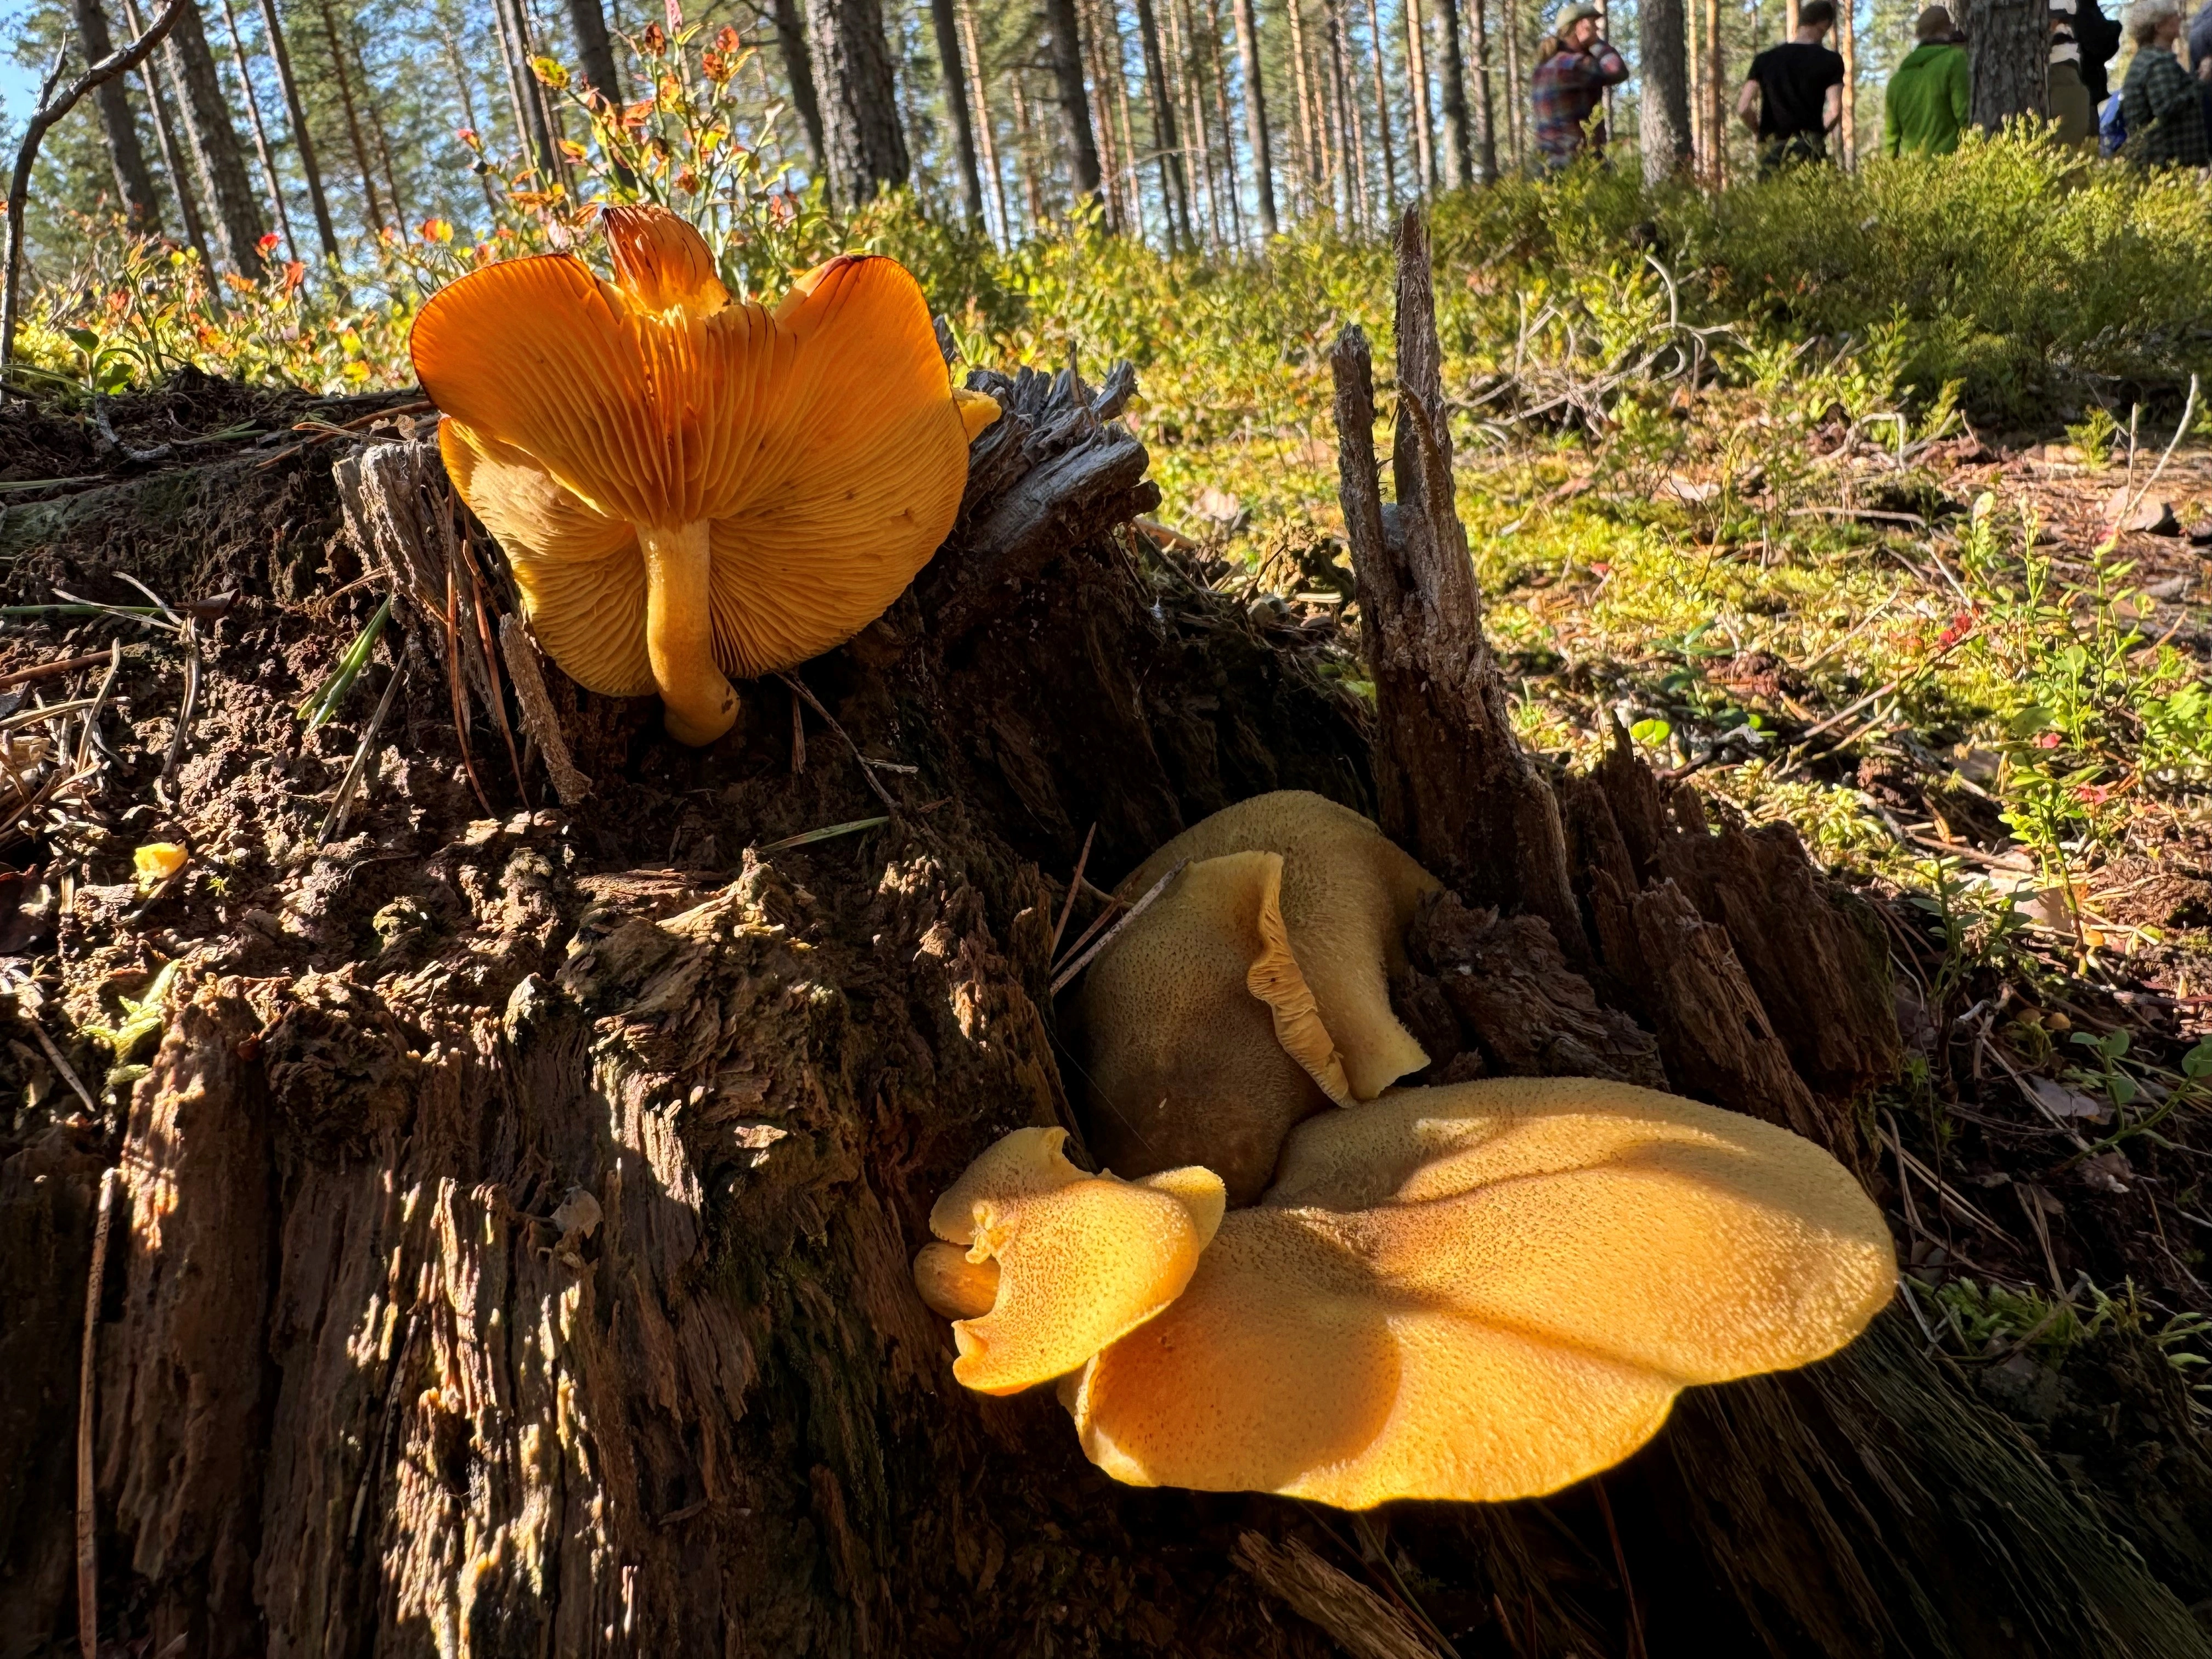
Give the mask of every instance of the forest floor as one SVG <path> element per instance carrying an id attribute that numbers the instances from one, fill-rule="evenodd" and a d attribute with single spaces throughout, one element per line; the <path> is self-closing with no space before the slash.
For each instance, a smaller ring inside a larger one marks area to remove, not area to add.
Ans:
<path id="1" fill-rule="evenodd" d="M 1860 1108 L 1874 1177 L 1910 1269 L 1906 1299 L 1923 1334 L 2104 1504 L 2152 1516 L 2130 1535 L 2184 1598 L 2212 1608 L 2212 1575 L 2191 1540 L 2212 1534 L 2212 1477 L 2196 1382 L 2212 1358 L 2212 829 L 2201 788 L 2212 763 L 2211 450 L 2091 426 L 2063 441 L 2001 441 L 1948 420 L 1927 433 L 1717 390 L 1664 398 L 1650 417 L 1462 447 L 1461 503 L 1524 743 L 1564 768 L 1626 742 L 1747 821 L 1794 824 L 1819 862 L 1866 897 L 1888 932 L 1906 1071 Z M 0 415 L 0 552 L 12 554 L 0 663 L 2 974 L 14 1005 L 0 1158 L 40 1143 L 90 1156 L 107 1143 L 161 1028 L 164 964 L 196 953 L 248 977 L 270 963 L 434 965 L 448 919 L 423 911 L 405 878 L 361 872 L 437 831 L 451 886 L 548 948 L 558 932 L 515 860 L 505 750 L 477 723 L 475 785 L 389 750 L 343 823 L 334 808 L 373 702 L 367 678 L 319 732 L 290 712 L 328 682 L 373 608 L 342 580 L 292 592 L 280 564 L 242 561 L 233 613 L 161 608 L 211 578 L 188 548 L 132 562 L 149 614 L 54 608 L 131 601 L 119 584 L 73 599 L 24 548 L 120 469 L 82 426 L 14 410 Z M 1182 454 L 1154 523 L 1149 566 L 1167 586 L 1191 581 L 1240 602 L 1255 630 L 1353 693 L 1363 690 L 1349 569 L 1328 531 L 1330 472 L 1317 431 L 1265 463 L 1271 516 L 1254 521 L 1243 451 Z M 668 866 L 665 912 L 684 908 L 750 847 L 823 827 L 813 796 L 777 806 L 767 784 L 684 815 L 681 768 L 624 761 L 651 715 L 636 708 L 602 717 L 585 769 L 622 769 L 685 828 L 665 848 L 628 848 L 614 817 L 591 819 L 605 861 Z M 345 438 L 296 422 L 371 424 L 379 403 L 318 401 L 190 380 L 112 406 L 125 447 L 179 443 L 227 462 Z M 180 870 L 140 874 L 135 849 L 172 841 L 191 849 Z M 276 547 L 282 524 L 228 526 L 228 545 Z M 504 983 L 534 969 L 527 953 L 483 967 Z"/>

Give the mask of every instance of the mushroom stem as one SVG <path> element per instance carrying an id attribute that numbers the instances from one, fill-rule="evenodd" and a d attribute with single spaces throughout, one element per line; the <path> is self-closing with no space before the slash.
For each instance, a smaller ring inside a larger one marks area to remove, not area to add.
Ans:
<path id="1" fill-rule="evenodd" d="M 647 645 L 651 666 L 664 702 L 667 731 L 686 744 L 704 745 L 721 737 L 735 721 L 736 693 L 714 661 L 711 619 L 709 526 L 702 520 L 665 527 L 640 526 L 639 538 L 646 567 L 647 591 Z"/>

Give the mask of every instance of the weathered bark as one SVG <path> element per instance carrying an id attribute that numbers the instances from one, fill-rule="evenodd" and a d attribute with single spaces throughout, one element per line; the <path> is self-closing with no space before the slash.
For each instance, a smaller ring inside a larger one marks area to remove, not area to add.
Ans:
<path id="1" fill-rule="evenodd" d="M 1486 185 L 1495 181 L 1498 173 L 1496 116 L 1492 82 L 1490 28 L 1486 0 L 1470 0 L 1469 23 L 1473 50 L 1470 60 L 1474 88 L 1474 101 L 1472 112 L 1475 142 L 1475 182 Z"/>
<path id="2" fill-rule="evenodd" d="M 319 244 L 323 259 L 334 264 L 341 256 L 309 125 L 275 0 L 258 0 L 273 64 L 285 101 L 291 137 L 300 161 L 317 228 Z"/>
<path id="3" fill-rule="evenodd" d="M 162 47 L 175 78 L 183 88 L 185 127 L 216 214 L 220 239 L 218 251 L 240 275 L 258 278 L 264 262 L 258 245 L 264 228 L 212 52 L 206 40 L 198 9 L 188 7 Z"/>
<path id="4" fill-rule="evenodd" d="M 1682 170 L 1691 155 L 1691 131 L 1684 0 L 1639 0 L 1638 14 L 1642 81 L 1638 106 L 1640 146 L 1645 183 L 1653 185 Z"/>
<path id="5" fill-rule="evenodd" d="M 899 116 L 892 66 L 878 0 L 807 0 L 806 23 L 823 116 L 825 168 L 832 198 L 842 205 L 856 206 L 907 182 L 911 167 Z"/>
<path id="6" fill-rule="evenodd" d="M 126 223 L 136 231 L 157 234 L 161 227 L 158 203 L 129 99 L 127 81 L 119 76 L 103 83 L 95 92 L 104 139 Z M 87 63 L 98 63 L 115 49 L 102 0 L 74 0 L 72 12 Z"/>
<path id="7" fill-rule="evenodd" d="M 774 0 L 772 14 L 779 49 L 784 61 L 787 77 L 802 124 L 810 157 L 817 173 L 826 170 L 826 143 L 822 113 L 803 21 L 797 0 Z"/>
<path id="8" fill-rule="evenodd" d="M 2045 109 L 2049 52 L 2047 8 L 2033 0 L 1967 0 L 1960 18 L 1967 36 L 1972 118 L 1977 125 L 1994 132 L 2007 120 L 2022 115 L 2041 116 Z"/>

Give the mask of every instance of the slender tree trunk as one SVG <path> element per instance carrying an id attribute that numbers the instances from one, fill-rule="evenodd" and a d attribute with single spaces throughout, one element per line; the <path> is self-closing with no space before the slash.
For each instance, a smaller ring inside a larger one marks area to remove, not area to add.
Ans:
<path id="1" fill-rule="evenodd" d="M 1488 0 L 1471 0 L 1470 11 L 1475 100 L 1474 110 L 1475 179 L 1485 185 L 1495 181 L 1498 172 L 1496 131 L 1496 107 L 1493 95 Z"/>
<path id="2" fill-rule="evenodd" d="M 842 206 L 858 206 L 886 189 L 903 185 L 910 175 L 910 161 L 898 117 L 895 78 L 878 0 L 807 0 L 807 29 L 822 98 L 827 169 L 832 195 Z"/>
<path id="3" fill-rule="evenodd" d="M 985 208 L 954 0 L 931 0 L 931 10 L 940 63 L 944 93 L 951 121 L 966 216 L 970 224 L 980 228 L 985 222 Z M 575 3 L 586 3 L 588 0 L 572 0 Z"/>
<path id="4" fill-rule="evenodd" d="M 1719 0 L 1705 0 L 1708 61 L 1706 81 L 1707 104 L 1706 124 L 1711 140 L 1710 184 L 1717 191 L 1727 183 L 1729 137 L 1727 120 L 1725 60 L 1722 38 Z"/>
<path id="5" fill-rule="evenodd" d="M 258 279 L 263 264 L 258 244 L 264 228 L 214 58 L 196 4 L 182 15 L 163 46 L 184 89 L 186 131 L 201 165 L 230 264 L 240 275 Z"/>
<path id="6" fill-rule="evenodd" d="M 376 188 L 368 147 L 363 136 L 332 0 L 318 0 L 318 6 L 354 159 L 364 196 L 365 228 L 374 238 L 386 222 Z M 495 1 L 495 15 L 502 9 Z"/>
<path id="7" fill-rule="evenodd" d="M 1108 228 L 1120 234 L 1126 228 L 1121 157 L 1113 117 L 1111 85 L 1107 70 L 1102 17 L 1095 0 L 1079 0 L 1079 35 L 1083 46 L 1091 118 L 1098 149 L 1104 218 Z"/>
<path id="8" fill-rule="evenodd" d="M 1206 65 L 1220 138 L 1225 195 L 1228 202 L 1231 234 L 1240 247 L 1245 240 L 1240 177 L 1228 96 L 1225 56 L 1222 49 L 1219 0 L 1207 0 Z"/>
<path id="9" fill-rule="evenodd" d="M 1319 149 L 1321 123 L 1315 99 L 1304 34 L 1302 0 L 1285 0 L 1297 118 L 1296 130 L 1301 212 L 1311 212 L 1322 171 Z"/>
<path id="10" fill-rule="evenodd" d="M 1643 82 L 1638 110 L 1644 177 L 1647 184 L 1655 184 L 1680 171 L 1690 155 L 1689 101 L 1684 10 L 1685 0 L 1639 0 L 1638 10 Z"/>
<path id="11" fill-rule="evenodd" d="M 1054 76 L 1067 147 L 1072 182 L 1077 197 L 1098 199 L 1101 180 L 1097 148 L 1092 126 L 1084 73 L 1082 46 L 1075 0 L 1044 0 L 1043 14 L 1048 32 L 1048 53 Z"/>
<path id="12" fill-rule="evenodd" d="M 158 50 L 144 60 L 141 70 L 164 167 L 177 201 L 187 241 L 198 255 L 207 281 L 207 289 L 218 313 L 222 309 L 222 293 L 216 281 L 216 268 L 194 185 L 185 166 L 173 116 L 162 86 L 163 55 Z M 134 38 L 145 32 L 133 0 L 122 0 L 126 25 Z"/>
<path id="13" fill-rule="evenodd" d="M 137 233 L 158 234 L 161 224 L 157 197 L 129 100 L 127 77 L 117 75 L 94 90 L 105 141 L 126 225 Z M 98 63 L 115 50 L 102 0 L 74 0 L 72 11 L 88 63 Z"/>
<path id="14" fill-rule="evenodd" d="M 490 9 L 495 44 L 504 71 L 515 153 L 526 166 L 535 150 L 520 56 L 512 41 L 504 0 L 495 0 Z"/>
<path id="15" fill-rule="evenodd" d="M 623 87 L 605 15 L 599 0 L 566 0 L 586 90 L 596 91 L 611 105 L 623 102 Z"/>
<path id="16" fill-rule="evenodd" d="M 1170 86 L 1153 0 L 1136 0 L 1141 48 L 1145 62 L 1153 145 L 1159 168 L 1169 250 L 1194 246 L 1188 185 L 1178 133 L 1174 93 Z"/>
<path id="17" fill-rule="evenodd" d="M 1009 216 L 1003 175 L 997 150 L 994 125 L 972 9 L 966 0 L 957 0 L 958 17 L 964 40 L 966 71 L 969 75 L 976 134 L 981 144 L 982 164 L 992 182 L 992 201 L 996 209 L 999 238 L 1002 245 L 1012 247 L 1014 239 Z"/>
<path id="18" fill-rule="evenodd" d="M 1100 0 L 1102 21 L 1105 24 L 1103 38 L 1108 53 L 1119 134 L 1119 179 L 1128 205 L 1128 222 L 1141 240 L 1144 233 L 1143 195 L 1126 69 L 1126 41 L 1121 31 L 1118 0 Z"/>
<path id="19" fill-rule="evenodd" d="M 1258 23 L 1254 0 L 1233 0 L 1233 15 L 1243 88 L 1248 143 L 1255 177 L 1255 194 L 1262 234 L 1272 240 L 1279 231 L 1273 183 L 1273 162 L 1266 106 Z"/>
<path id="20" fill-rule="evenodd" d="M 355 67 L 359 72 L 370 125 L 396 220 L 404 230 L 411 216 L 405 205 L 389 136 L 381 114 L 382 99 L 379 96 L 369 71 L 366 56 L 356 34 L 352 40 Z"/>
<path id="21" fill-rule="evenodd" d="M 1365 0 L 1370 27 L 1370 49 L 1373 88 L 1380 145 L 1384 202 L 1394 218 L 1398 203 L 1398 183 L 1386 77 L 1385 35 L 1382 27 L 1377 0 Z"/>
<path id="22" fill-rule="evenodd" d="M 1364 227 L 1373 223 L 1369 197 L 1369 182 L 1363 118 L 1357 105 L 1349 64 L 1342 0 L 1325 0 L 1324 17 L 1333 98 L 1336 113 L 1339 152 L 1346 161 L 1346 212 L 1352 223 Z"/>
<path id="23" fill-rule="evenodd" d="M 275 0 L 258 0 L 270 55 L 285 101 L 291 137 L 302 167 L 323 257 L 326 261 L 337 262 L 340 252 L 309 127 Z"/>
<path id="24" fill-rule="evenodd" d="M 554 90 L 538 78 L 534 65 L 548 32 L 529 0 L 510 0 L 513 27 L 523 72 L 522 83 L 534 120 L 543 137 L 543 150 L 551 180 L 574 195 L 574 174 L 562 144 L 565 136 L 561 106 Z M 398 186 L 391 166 L 388 145 L 384 143 L 383 125 L 359 33 L 357 15 L 348 34 L 355 51 L 355 60 L 366 93 L 371 130 L 378 138 L 397 215 L 404 220 L 407 214 L 398 200 Z"/>
<path id="25" fill-rule="evenodd" d="M 1486 177 L 1477 167 L 1470 133 L 1459 0 L 1438 0 L 1442 52 L 1440 64 L 1446 148 L 1446 184 L 1456 189 Z"/>
<path id="26" fill-rule="evenodd" d="M 1433 194 L 1440 186 L 1428 76 L 1425 19 L 1419 0 L 1403 0 L 1403 16 L 1407 34 L 1407 60 L 1412 99 L 1411 114 L 1415 152 L 1413 161 L 1419 190 Z"/>
<path id="27" fill-rule="evenodd" d="M 481 131 L 473 100 L 473 91 L 467 65 L 455 38 L 450 32 L 441 34 L 447 64 L 453 74 L 457 94 L 467 125 L 471 131 Z M 488 174 L 479 172 L 477 176 L 489 213 L 495 216 L 501 206 L 500 198 Z"/>
<path id="28" fill-rule="evenodd" d="M 823 115 L 810 57 L 805 29 L 797 0 L 773 0 L 773 23 L 792 94 L 804 131 L 813 169 L 818 176 L 825 172 L 827 162 Z"/>
<path id="29" fill-rule="evenodd" d="M 1838 6 L 1836 22 L 1837 48 L 1844 64 L 1844 78 L 1841 87 L 1838 137 L 1842 165 L 1847 169 L 1855 168 L 1856 158 L 1856 41 L 1853 23 L 1854 4 L 1849 0 Z"/>
<path id="30" fill-rule="evenodd" d="M 1033 234 L 1044 221 L 1042 187 L 1036 161 L 1036 131 L 1022 76 L 1018 70 L 1012 82 L 1018 153 L 1025 211 L 1025 230 Z"/>
<path id="31" fill-rule="evenodd" d="M 275 167 L 266 128 L 236 18 L 233 0 L 222 0 L 228 32 L 247 108 L 257 154 L 276 223 L 285 242 L 289 258 L 296 262 L 301 257 Z"/>
<path id="32" fill-rule="evenodd" d="M 1517 0 L 1504 0 L 1506 101 L 1512 164 L 1517 172 L 1526 162 L 1525 137 L 1527 115 L 1521 69 L 1521 28 Z"/>

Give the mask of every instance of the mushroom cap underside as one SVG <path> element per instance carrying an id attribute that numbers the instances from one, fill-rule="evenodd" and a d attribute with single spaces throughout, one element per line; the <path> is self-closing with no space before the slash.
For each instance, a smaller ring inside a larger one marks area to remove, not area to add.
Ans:
<path id="1" fill-rule="evenodd" d="M 457 488 L 509 555 L 533 629 L 557 662 L 587 689 L 623 696 L 655 690 L 645 640 L 646 570 L 638 528 L 709 525 L 713 659 L 741 678 L 792 666 L 848 638 L 887 607 L 945 539 L 964 489 L 968 440 L 996 410 L 954 395 L 919 286 L 893 259 L 843 257 L 806 274 L 777 309 L 724 299 L 696 231 L 666 214 L 617 237 L 617 282 L 605 283 L 567 254 L 506 261 L 464 276 L 427 303 L 410 337 L 418 377 L 444 413 L 441 446 Z"/>

